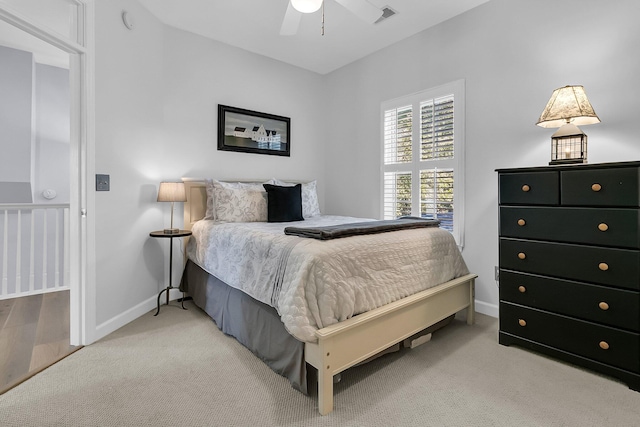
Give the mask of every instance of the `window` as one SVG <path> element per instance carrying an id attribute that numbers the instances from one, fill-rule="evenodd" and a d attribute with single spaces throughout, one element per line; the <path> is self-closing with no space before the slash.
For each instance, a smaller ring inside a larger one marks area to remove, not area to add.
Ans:
<path id="1" fill-rule="evenodd" d="M 392 219 L 408 215 L 441 220 L 440 226 L 453 234 L 459 246 L 463 247 L 464 141 L 464 80 L 459 81 L 382 103 L 382 143 L 383 147 L 382 166 L 382 210 L 384 219 Z"/>

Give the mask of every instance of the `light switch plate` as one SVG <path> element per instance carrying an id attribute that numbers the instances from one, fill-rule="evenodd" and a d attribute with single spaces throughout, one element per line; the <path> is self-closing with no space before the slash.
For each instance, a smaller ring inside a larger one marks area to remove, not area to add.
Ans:
<path id="1" fill-rule="evenodd" d="M 96 191 L 110 191 L 110 176 L 107 174 L 96 174 Z"/>

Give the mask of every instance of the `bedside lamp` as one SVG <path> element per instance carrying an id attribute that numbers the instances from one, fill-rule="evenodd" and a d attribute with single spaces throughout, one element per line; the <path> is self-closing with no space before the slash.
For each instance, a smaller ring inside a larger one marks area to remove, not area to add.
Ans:
<path id="1" fill-rule="evenodd" d="M 555 90 L 536 124 L 545 128 L 560 128 L 551 136 L 551 158 L 550 165 L 558 164 L 587 163 L 587 135 L 576 126 L 599 123 L 600 121 L 589 101 L 582 85 L 561 87 Z"/>
<path id="2" fill-rule="evenodd" d="M 186 202 L 186 195 L 184 183 L 180 182 L 161 182 L 159 187 L 157 199 L 158 202 L 171 202 L 171 223 L 169 229 L 164 229 L 164 234 L 174 234 L 179 232 L 179 229 L 173 227 L 173 220 L 174 202 Z"/>

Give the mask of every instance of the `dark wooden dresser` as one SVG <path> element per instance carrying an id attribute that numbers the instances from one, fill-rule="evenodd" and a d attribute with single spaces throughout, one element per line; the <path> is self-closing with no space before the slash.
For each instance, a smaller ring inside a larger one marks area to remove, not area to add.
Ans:
<path id="1" fill-rule="evenodd" d="M 633 389 L 640 391 L 640 161 L 602 164 L 556 166 L 497 170 L 499 177 L 499 246 L 500 320 L 499 343 L 505 345 L 519 345 L 620 379 Z"/>

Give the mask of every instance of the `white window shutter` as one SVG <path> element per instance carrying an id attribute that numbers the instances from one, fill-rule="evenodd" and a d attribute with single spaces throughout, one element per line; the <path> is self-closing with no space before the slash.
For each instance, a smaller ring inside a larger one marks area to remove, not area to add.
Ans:
<path id="1" fill-rule="evenodd" d="M 385 111 L 384 122 L 384 164 L 409 163 L 412 161 L 412 125 L 413 117 L 411 105 Z"/>
<path id="2" fill-rule="evenodd" d="M 454 213 L 454 173 L 453 169 L 436 169 L 424 170 L 420 172 L 421 207 L 420 212 L 421 217 L 441 220 L 440 226 L 450 231 L 453 231 Z"/>
<path id="3" fill-rule="evenodd" d="M 384 218 L 389 219 L 394 219 L 403 216 L 409 216 L 412 212 L 412 176 L 411 172 L 385 172 L 384 177 Z"/>
<path id="4" fill-rule="evenodd" d="M 452 158 L 454 157 L 454 97 L 451 95 L 436 99 L 432 99 L 421 103 L 420 107 L 421 121 L 421 160 Z"/>
<path id="5" fill-rule="evenodd" d="M 452 232 L 459 246 L 463 246 L 464 156 L 464 81 L 460 80 L 443 86 L 382 103 L 382 144 L 383 148 L 382 171 L 382 214 L 385 220 L 411 215 L 440 220 L 440 226 Z"/>

